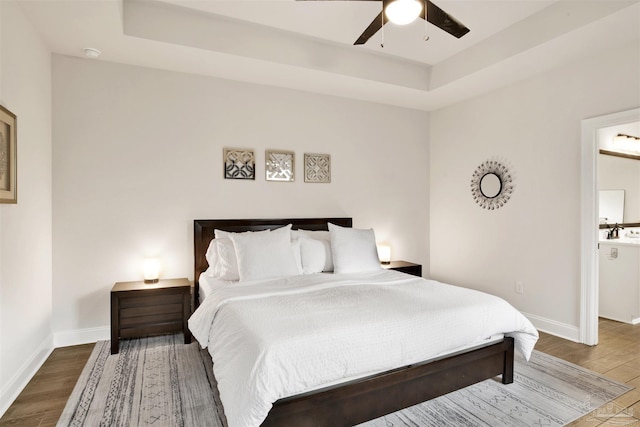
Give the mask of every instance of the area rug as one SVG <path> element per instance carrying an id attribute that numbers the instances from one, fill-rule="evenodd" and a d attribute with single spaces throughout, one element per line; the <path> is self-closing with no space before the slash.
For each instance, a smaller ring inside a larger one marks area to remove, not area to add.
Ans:
<path id="1" fill-rule="evenodd" d="M 58 422 L 58 426 L 147 426 L 224 427 L 226 423 L 219 401 L 207 353 L 200 350 L 197 342 L 184 346 L 181 334 L 121 341 L 120 354 L 110 355 L 109 341 L 98 342 L 77 383 Z M 491 379 L 435 399 L 362 424 L 367 427 L 433 426 L 485 426 L 489 427 L 542 426 L 562 426 L 595 410 L 604 404 L 629 391 L 631 387 L 549 355 L 535 351 L 529 363 L 516 357 L 513 384 L 504 385 L 497 379 Z"/>

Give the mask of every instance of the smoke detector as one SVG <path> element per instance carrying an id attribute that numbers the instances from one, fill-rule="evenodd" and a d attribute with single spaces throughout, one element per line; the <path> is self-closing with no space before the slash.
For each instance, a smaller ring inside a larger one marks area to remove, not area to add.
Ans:
<path id="1" fill-rule="evenodd" d="M 97 49 L 93 48 L 83 48 L 83 51 L 86 57 L 91 59 L 95 59 L 99 57 L 101 53 L 101 51 Z"/>

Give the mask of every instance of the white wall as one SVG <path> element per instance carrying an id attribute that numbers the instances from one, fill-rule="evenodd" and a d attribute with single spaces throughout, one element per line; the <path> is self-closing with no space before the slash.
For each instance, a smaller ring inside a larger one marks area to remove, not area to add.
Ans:
<path id="1" fill-rule="evenodd" d="M 395 258 L 424 263 L 428 272 L 428 113 L 294 91 L 190 75 L 53 55 L 53 133 L 54 327 L 57 345 L 107 336 L 109 320 L 109 292 L 115 281 L 141 280 L 142 258 L 147 255 L 159 255 L 163 266 L 162 277 L 193 277 L 193 219 L 229 218 L 353 216 L 355 227 L 374 227 L 379 241 L 390 241 Z M 222 147 L 254 148 L 257 155 L 257 177 L 255 181 L 223 180 Z M 264 149 L 288 149 L 296 152 L 296 183 L 265 182 L 264 175 Z M 331 153 L 332 184 L 308 184 L 303 182 L 303 152 Z"/>
<path id="2" fill-rule="evenodd" d="M 574 339 L 578 339 L 580 287 L 580 123 L 582 119 L 637 107 L 640 103 L 640 46 L 635 43 L 563 67 L 488 94 L 432 113 L 430 131 L 430 207 L 431 235 L 430 256 L 431 274 L 434 278 L 487 291 L 504 297 L 532 318 L 539 328 Z M 516 175 L 515 192 L 506 206 L 496 211 L 487 211 L 475 204 L 470 194 L 470 180 L 473 172 L 480 163 L 495 155 L 509 160 Z M 514 293 L 516 279 L 524 282 L 524 295 Z"/>
<path id="3" fill-rule="evenodd" d="M 0 415 L 4 412 L 13 399 L 50 352 L 53 344 L 51 332 L 52 300 L 52 238 L 51 141 L 51 55 L 14 1 L 1 1 L 0 6 L 1 55 L 0 103 L 17 115 L 17 142 L 18 164 L 17 192 L 18 204 L 0 206 Z"/>

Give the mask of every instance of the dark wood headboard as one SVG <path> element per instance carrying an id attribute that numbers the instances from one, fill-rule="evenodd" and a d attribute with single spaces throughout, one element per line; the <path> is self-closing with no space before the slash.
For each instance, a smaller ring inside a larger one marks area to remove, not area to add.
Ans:
<path id="1" fill-rule="evenodd" d="M 198 302 L 199 280 L 200 274 L 208 268 L 208 264 L 205 255 L 207 249 L 211 241 L 214 237 L 214 230 L 218 229 L 231 232 L 257 231 L 278 228 L 292 223 L 292 229 L 321 230 L 328 230 L 328 222 L 345 227 L 352 227 L 352 218 L 294 218 L 292 219 L 238 219 L 206 220 L 194 220 L 194 278 L 195 284 L 194 295 L 197 307 Z"/>

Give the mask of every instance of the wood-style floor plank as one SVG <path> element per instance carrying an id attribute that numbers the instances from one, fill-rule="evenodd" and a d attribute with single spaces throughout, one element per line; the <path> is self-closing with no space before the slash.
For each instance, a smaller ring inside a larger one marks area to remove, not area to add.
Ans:
<path id="1" fill-rule="evenodd" d="M 64 347 L 55 349 L 0 420 L 0 426 L 49 427 L 55 426 L 74 387 L 81 372 L 93 349 L 96 344 L 87 344 L 78 346 Z"/>
<path id="2" fill-rule="evenodd" d="M 636 388 L 624 394 L 613 401 L 587 414 L 569 425 L 573 427 L 640 427 L 640 370 L 636 365 L 640 355 L 640 325 L 631 325 L 600 318 L 599 324 L 599 345 L 591 347 L 573 343 L 564 346 L 561 339 L 555 337 L 547 341 L 553 341 L 546 353 L 568 360 L 564 355 L 565 347 L 573 357 L 584 358 L 583 362 L 572 362 L 584 367 L 595 371 Z M 540 342 L 546 345 L 547 339 L 547 334 L 541 334 Z M 575 351 L 575 345 L 584 347 L 582 355 L 578 355 L 579 350 Z M 537 346 L 538 350 L 545 351 Z"/>
<path id="3" fill-rule="evenodd" d="M 599 345 L 591 347 L 572 342 L 542 332 L 536 349 L 608 376 L 636 388 L 621 396 L 613 402 L 589 413 L 569 425 L 573 427 L 640 427 L 640 325 L 629 325 L 600 318 L 599 327 Z M 54 351 L 0 420 L 0 427 L 8 426 L 35 427 L 54 427 L 76 382 L 94 347 L 94 343 L 80 346 L 58 348 Z"/>

